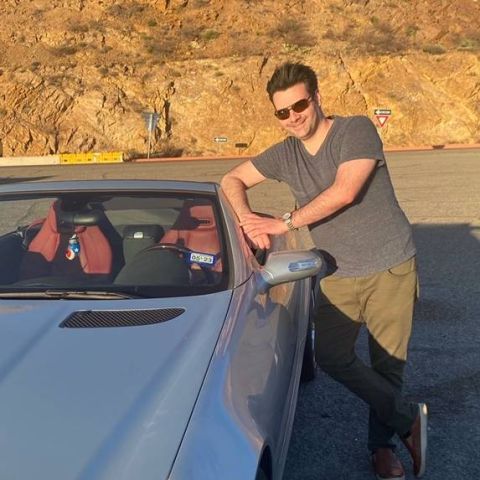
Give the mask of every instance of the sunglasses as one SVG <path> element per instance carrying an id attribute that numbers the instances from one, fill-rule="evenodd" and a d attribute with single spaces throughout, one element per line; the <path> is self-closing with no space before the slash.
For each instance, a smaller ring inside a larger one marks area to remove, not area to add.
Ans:
<path id="1" fill-rule="evenodd" d="M 309 105 L 312 100 L 312 97 L 308 97 L 308 98 L 300 100 L 288 107 L 277 110 L 274 113 L 277 118 L 281 120 L 287 120 L 290 116 L 290 111 L 292 110 L 297 113 L 300 113 L 307 109 Z"/>

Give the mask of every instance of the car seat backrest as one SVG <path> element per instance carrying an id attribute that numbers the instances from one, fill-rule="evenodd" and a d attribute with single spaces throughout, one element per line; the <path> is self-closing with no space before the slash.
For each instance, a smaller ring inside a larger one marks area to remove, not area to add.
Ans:
<path id="1" fill-rule="evenodd" d="M 190 283 L 189 270 L 184 260 L 177 255 L 173 251 L 153 248 L 146 248 L 140 251 L 131 259 L 125 265 L 119 272 L 114 281 L 115 285 L 142 286 L 188 286 Z"/>
<path id="2" fill-rule="evenodd" d="M 209 203 L 200 205 L 198 202 L 186 201 L 177 219 L 171 229 L 161 238 L 161 243 L 169 243 L 178 244 L 196 252 L 218 255 L 220 251 L 220 244 L 218 231 L 213 206 Z M 221 260 L 219 260 L 212 270 L 221 271 Z"/>
<path id="3" fill-rule="evenodd" d="M 21 268 L 21 278 L 30 278 L 35 275 L 34 264 L 38 265 L 38 257 L 48 264 L 50 268 L 56 271 L 72 271 L 70 260 L 65 257 L 65 247 L 68 243 L 68 239 L 75 233 L 77 235 L 80 246 L 80 250 L 78 258 L 81 271 L 88 274 L 107 274 L 111 272 L 112 262 L 112 252 L 108 241 L 98 226 L 94 224 L 97 220 L 94 211 L 80 212 L 63 212 L 57 200 L 50 208 L 46 218 L 38 233 L 29 244 Z M 32 261 L 32 269 L 28 266 Z"/>
<path id="4" fill-rule="evenodd" d="M 134 256 L 144 249 L 157 243 L 164 234 L 164 230 L 160 225 L 150 224 L 143 225 L 129 225 L 124 228 L 123 233 L 123 254 L 126 263 L 130 261 Z"/>

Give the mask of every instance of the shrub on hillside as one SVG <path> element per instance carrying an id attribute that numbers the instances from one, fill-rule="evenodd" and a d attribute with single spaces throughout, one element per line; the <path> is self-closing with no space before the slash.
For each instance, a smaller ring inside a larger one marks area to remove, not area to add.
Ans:
<path id="1" fill-rule="evenodd" d="M 307 27 L 304 22 L 293 18 L 282 18 L 279 22 L 269 33 L 272 38 L 276 39 L 280 38 L 283 45 L 289 45 L 297 47 L 312 47 L 317 43 L 316 38 L 309 32 Z"/>
<path id="2" fill-rule="evenodd" d="M 446 53 L 446 49 L 442 46 L 437 44 L 428 44 L 423 46 L 423 49 L 422 47 L 423 52 L 428 53 L 434 55 L 440 55 Z"/>

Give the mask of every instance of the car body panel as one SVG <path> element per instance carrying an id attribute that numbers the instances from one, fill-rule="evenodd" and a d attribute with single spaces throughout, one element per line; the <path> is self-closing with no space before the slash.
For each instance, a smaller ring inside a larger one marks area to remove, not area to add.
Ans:
<path id="1" fill-rule="evenodd" d="M 293 423 L 305 338 L 308 319 L 308 307 L 310 280 L 284 284 L 271 288 L 268 293 L 261 293 L 261 283 L 253 276 L 249 281 L 235 290 L 228 315 L 194 413 L 170 477 L 171 480 L 212 480 L 227 477 L 232 480 L 254 479 L 263 450 L 267 446 L 273 454 L 273 479 L 281 479 Z"/>
<path id="2" fill-rule="evenodd" d="M 204 296 L 175 299 L 95 302 L 97 310 L 117 310 L 185 307 L 185 313 L 169 321 L 149 326 L 116 328 L 88 328 L 78 329 L 58 328 L 61 321 L 74 311 L 88 308 L 84 301 L 0 301 L 0 395 L 2 406 L 0 410 L 0 478 L 101 479 L 151 479 L 166 478 L 182 438 L 206 371 L 230 302 L 231 292 L 226 291 Z"/>

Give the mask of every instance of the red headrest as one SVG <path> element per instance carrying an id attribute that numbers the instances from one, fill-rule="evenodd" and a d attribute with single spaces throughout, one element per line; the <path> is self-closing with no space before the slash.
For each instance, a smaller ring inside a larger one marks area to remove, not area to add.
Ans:
<path id="1" fill-rule="evenodd" d="M 107 240 L 98 226 L 79 226 L 71 225 L 70 232 L 63 224 L 59 233 L 57 211 L 59 207 L 56 201 L 50 208 L 46 218 L 40 230 L 28 247 L 28 252 L 35 252 L 40 254 L 49 262 L 53 261 L 59 247 L 61 234 L 71 234 L 76 233 L 78 237 L 80 245 L 80 261 L 82 268 L 85 273 L 99 274 L 105 274 L 110 273 L 112 264 L 112 253 L 111 248 Z"/>

